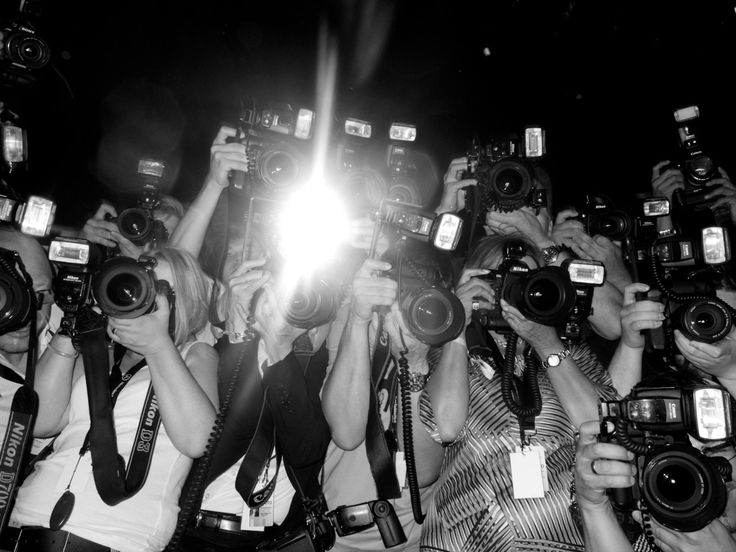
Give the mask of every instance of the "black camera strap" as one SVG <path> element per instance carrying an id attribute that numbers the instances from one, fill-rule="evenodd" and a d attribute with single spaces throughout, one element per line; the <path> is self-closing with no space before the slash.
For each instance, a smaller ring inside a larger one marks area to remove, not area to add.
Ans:
<path id="1" fill-rule="evenodd" d="M 2 256 L 2 265 L 9 275 L 14 276 L 25 285 L 29 292 L 29 328 L 28 349 L 26 355 L 26 374 L 21 387 L 17 389 L 13 397 L 10 415 L 0 453 L 0 533 L 5 531 L 12 510 L 21 473 L 29 457 L 33 436 L 33 430 L 39 406 L 38 396 L 34 389 L 35 369 L 37 341 L 36 324 L 37 303 L 32 281 L 18 253 L 12 252 L 14 262 L 18 265 L 18 271 Z M 8 368 L 7 373 L 11 373 L 20 378 L 20 376 Z M 19 272 L 24 277 L 20 278 Z"/>
<path id="2" fill-rule="evenodd" d="M 147 365 L 144 357 L 124 374 L 120 375 L 119 367 L 120 359 L 116 362 L 110 377 L 107 370 L 108 360 L 103 325 L 94 328 L 80 332 L 81 347 L 85 365 L 85 371 L 90 417 L 90 428 L 80 451 L 80 458 L 88 449 L 91 453 L 95 485 L 102 500 L 107 504 L 113 506 L 131 497 L 138 492 L 145 482 L 152 462 L 155 442 L 161 422 L 160 413 L 152 385 L 148 389 L 127 468 L 125 462 L 118 452 L 116 431 L 114 424 L 113 409 L 116 401 L 125 386 L 139 370 Z"/>
<path id="3" fill-rule="evenodd" d="M 388 364 L 393 362 L 388 335 L 383 330 L 382 323 L 383 317 L 379 316 L 379 324 L 376 334 L 376 345 L 372 359 L 371 372 L 371 384 L 369 394 L 369 408 L 366 429 L 366 450 L 377 493 L 379 499 L 397 498 L 401 496 L 401 488 L 397 478 L 393 458 L 393 454 L 397 447 L 396 439 L 390 431 L 385 431 L 381 419 L 376 389 L 387 369 Z M 393 404 L 394 397 L 391 397 L 389 404 Z"/>

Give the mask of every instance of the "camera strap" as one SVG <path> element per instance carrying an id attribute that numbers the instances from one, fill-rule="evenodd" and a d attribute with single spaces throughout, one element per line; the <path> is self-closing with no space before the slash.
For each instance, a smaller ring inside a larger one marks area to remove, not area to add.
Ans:
<path id="1" fill-rule="evenodd" d="M 145 483 L 153 457 L 154 447 L 161 421 L 159 409 L 152 385 L 149 385 L 127 468 L 125 462 L 118 452 L 117 439 L 114 423 L 113 409 L 116 401 L 125 386 L 139 370 L 147 365 L 144 357 L 124 374 L 120 375 L 119 366 L 122 356 L 114 365 L 111 377 L 106 368 L 108 361 L 103 325 L 94 328 L 80 332 L 81 349 L 83 354 L 90 416 L 90 428 L 80 451 L 80 458 L 88 449 L 91 454 L 95 485 L 102 500 L 107 504 L 113 506 L 135 495 Z"/>
<path id="2" fill-rule="evenodd" d="M 394 464 L 393 453 L 397 447 L 395 438 L 391 432 L 384 429 L 379 410 L 379 404 L 376 392 L 377 387 L 386 373 L 389 364 L 393 362 L 388 335 L 383 329 L 382 322 L 382 317 L 379 316 L 379 325 L 376 334 L 377 338 L 371 365 L 371 383 L 369 395 L 369 408 L 366 429 L 366 450 L 377 493 L 379 499 L 397 498 L 401 496 L 401 488 L 398 481 Z M 388 404 L 393 405 L 394 398 L 392 393 Z"/>
<path id="3" fill-rule="evenodd" d="M 26 376 L 21 381 L 22 385 L 16 391 L 13 397 L 8 423 L 0 452 L 0 533 L 4 532 L 7 526 L 14 502 L 21 472 L 27 463 L 33 439 L 33 430 L 38 410 L 39 400 L 34 388 L 37 339 L 36 328 L 36 316 L 37 310 L 36 295 L 33 291 L 32 280 L 17 252 L 12 252 L 18 270 L 7 262 L 5 256 L 1 257 L 1 263 L 8 274 L 23 282 L 29 292 L 29 328 L 28 349 L 26 355 Z M 20 376 L 8 368 L 7 373 L 12 373 L 20 379 Z"/>

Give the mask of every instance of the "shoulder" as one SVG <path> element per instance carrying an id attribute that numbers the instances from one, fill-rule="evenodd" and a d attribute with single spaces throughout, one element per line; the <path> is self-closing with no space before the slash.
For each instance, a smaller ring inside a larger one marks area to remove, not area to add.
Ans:
<path id="1" fill-rule="evenodd" d="M 199 341 L 195 341 L 187 344 L 182 347 L 181 354 L 182 358 L 189 367 L 196 363 L 201 364 L 217 364 L 219 357 L 218 353 L 213 346 L 207 343 Z"/>

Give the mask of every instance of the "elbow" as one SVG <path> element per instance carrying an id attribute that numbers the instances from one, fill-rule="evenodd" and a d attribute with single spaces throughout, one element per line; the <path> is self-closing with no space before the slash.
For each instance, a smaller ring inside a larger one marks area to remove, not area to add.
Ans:
<path id="1" fill-rule="evenodd" d="M 333 431 L 332 436 L 332 441 L 341 449 L 345 451 L 352 451 L 359 447 L 361 443 L 365 440 L 365 434 L 360 432 L 340 431 Z"/>

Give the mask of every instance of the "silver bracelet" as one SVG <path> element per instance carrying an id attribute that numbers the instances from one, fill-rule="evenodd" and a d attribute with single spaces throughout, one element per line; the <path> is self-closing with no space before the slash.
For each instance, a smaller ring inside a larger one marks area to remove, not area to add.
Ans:
<path id="1" fill-rule="evenodd" d="M 75 359 L 79 356 L 79 352 L 75 350 L 75 352 L 73 353 L 67 353 L 57 349 L 50 341 L 47 346 L 50 349 L 57 355 L 66 358 L 71 358 Z"/>

